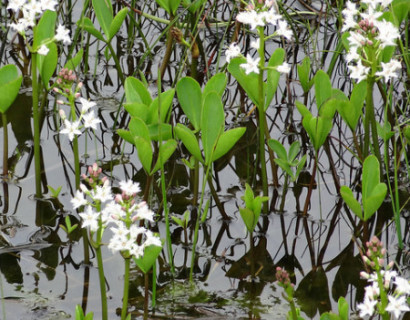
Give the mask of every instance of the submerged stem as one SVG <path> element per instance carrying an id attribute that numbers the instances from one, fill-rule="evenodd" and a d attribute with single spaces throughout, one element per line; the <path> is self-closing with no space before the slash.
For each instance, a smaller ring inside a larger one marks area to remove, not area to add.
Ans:
<path id="1" fill-rule="evenodd" d="M 106 291 L 105 278 L 103 264 L 101 249 L 101 248 L 100 244 L 96 249 L 96 254 L 98 266 L 98 270 L 100 286 L 101 299 L 102 317 L 103 320 L 107 320 L 108 319 L 107 304 L 107 296 Z"/>

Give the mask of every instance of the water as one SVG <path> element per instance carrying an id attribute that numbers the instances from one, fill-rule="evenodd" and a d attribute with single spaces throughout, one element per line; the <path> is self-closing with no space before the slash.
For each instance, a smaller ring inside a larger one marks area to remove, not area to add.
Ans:
<path id="1" fill-rule="evenodd" d="M 220 202 L 232 221 L 224 221 L 214 200 L 211 201 L 209 217 L 200 229 L 194 287 L 187 284 L 191 247 L 186 245 L 183 230 L 174 224 L 171 228 L 177 280 L 172 284 L 165 249 L 158 260 L 157 307 L 151 310 L 152 319 L 186 318 L 223 319 L 284 319 L 289 308 L 274 277 L 275 267 L 280 266 L 292 273 L 297 303 L 306 318 L 319 318 L 319 312 L 337 308 L 337 299 L 343 295 L 351 305 L 351 312 L 355 311 L 354 303 L 362 300 L 365 282 L 358 277 L 363 267 L 358 250 L 360 239 L 355 237 L 360 225 L 337 194 L 336 184 L 349 185 L 361 178 L 358 164 L 336 139 L 350 135 L 340 119 L 336 119 L 328 152 L 320 151 L 318 173 L 307 217 L 302 214 L 313 164 L 313 153 L 301 129 L 300 116 L 294 106 L 295 100 L 303 101 L 303 94 L 297 82 L 295 67 L 288 78 L 282 78 L 273 104 L 268 111 L 270 135 L 288 145 L 294 138 L 302 142 L 302 150 L 308 154 L 307 168 L 298 184 L 289 188 L 283 213 L 278 211 L 283 189 L 269 185 L 271 211 L 260 218 L 253 240 L 254 256 L 250 254 L 250 240 L 237 208 L 243 206 L 244 182 L 260 182 L 256 161 L 256 115 L 245 116 L 252 104 L 244 99 L 232 77 L 225 95 L 227 126 L 247 126 L 246 134 L 230 153 L 215 164 L 214 183 Z M 73 223 L 78 222 L 78 216 L 69 202 L 74 189 L 73 158 L 68 137 L 58 135 L 59 122 L 55 112 L 55 97 L 50 94 L 41 139 L 44 173 L 44 199 L 35 199 L 34 167 L 32 156 L 32 131 L 30 82 L 26 79 L 23 89 L 8 113 L 10 180 L 3 180 L 0 198 L 0 280 L 2 300 L 2 319 L 73 319 L 76 305 L 81 305 L 97 319 L 101 318 L 98 276 L 95 258 L 90 265 L 84 264 L 81 234 L 76 231 L 69 239 L 60 226 L 69 215 Z M 102 163 L 105 173 L 117 187 L 119 180 L 131 178 L 145 186 L 145 175 L 134 148 L 120 141 L 112 130 L 123 95 L 113 60 L 105 61 L 103 45 L 91 38 L 90 73 L 78 75 L 84 82 L 83 96 L 97 102 L 99 117 L 103 120 L 95 135 L 83 135 L 80 139 L 82 172 L 97 159 Z M 136 37 L 129 50 L 125 28 L 114 40 L 125 73 L 131 75 L 139 66 L 149 82 L 151 93 L 156 94 L 157 69 L 164 53 L 164 40 L 157 41 L 163 26 L 143 18 L 142 32 L 147 38 Z M 370 222 L 370 230 L 380 235 L 389 250 L 389 261 L 395 258 L 407 277 L 409 268 L 409 204 L 402 212 L 401 221 L 405 250 L 398 250 L 394 224 L 389 223 L 392 214 L 390 203 L 386 201 L 374 220 Z M 190 206 L 192 195 L 189 171 L 179 158 L 188 156 L 182 146 L 166 166 L 167 181 L 172 181 L 168 192 L 171 214 L 179 216 Z M 103 248 L 103 253 L 108 291 L 109 319 L 118 319 L 122 301 L 123 262 L 121 257 Z M 319 20 L 316 31 L 317 44 L 287 45 L 288 62 L 300 61 L 307 52 L 314 59 L 313 51 L 335 47 L 335 29 Z M 212 53 L 225 45 L 224 28 L 212 28 L 199 31 L 206 58 L 199 61 L 199 75 L 204 78 L 205 63 L 212 61 L 208 70 L 212 75 L 223 63 L 210 58 Z M 142 317 L 144 293 L 142 275 L 134 266 L 131 277 L 129 310 L 135 319 Z M 176 45 L 162 85 L 167 88 L 174 84 L 178 76 L 186 75 L 179 58 L 191 60 L 185 49 Z M 343 63 L 338 63 L 332 79 L 334 86 L 348 90 Z M 172 123 L 185 120 L 175 98 Z M 153 227 L 165 238 L 165 224 L 161 216 Z M 46 187 L 62 187 L 58 200 L 51 197 Z M 160 207 L 157 193 L 154 188 L 150 205 L 154 210 Z M 2 62 L 10 64 L 13 49 L 8 45 Z M 252 260 L 257 269 L 257 281 L 249 281 Z M 143 61 L 147 42 L 156 54 Z M 188 242 L 192 243 L 194 223 L 189 223 Z M 273 41 L 266 46 L 269 54 L 280 44 Z M 126 125 L 128 117 L 120 110 L 118 121 Z M 403 182 L 403 200 L 408 199 L 408 186 Z M 306 30 L 300 30 L 300 39 L 306 38 Z M 73 15 L 78 15 L 80 9 L 76 5 Z M 150 8 L 155 14 L 157 6 L 153 3 Z M 280 185 L 285 180 L 280 169 Z M 247 38 L 240 37 L 239 41 L 246 44 Z M 110 234 L 107 230 L 104 238 L 107 242 Z M 330 62 L 328 57 L 323 63 L 327 67 Z M 334 162 L 335 176 L 330 170 Z M 321 63 L 314 60 L 315 69 Z M 211 197 L 208 187 L 205 196 Z"/>

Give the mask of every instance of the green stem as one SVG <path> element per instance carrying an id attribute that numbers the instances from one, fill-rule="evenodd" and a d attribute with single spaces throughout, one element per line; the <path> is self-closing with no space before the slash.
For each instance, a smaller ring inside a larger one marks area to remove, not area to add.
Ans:
<path id="1" fill-rule="evenodd" d="M 261 171 L 262 179 L 263 195 L 268 197 L 268 190 L 267 175 L 265 153 L 265 112 L 264 101 L 265 97 L 264 92 L 264 75 L 265 55 L 264 57 L 265 49 L 264 32 L 264 28 L 258 27 L 259 38 L 260 40 L 260 45 L 258 51 L 260 60 L 259 63 L 258 89 L 258 103 L 259 131 L 259 144 Z M 267 202 L 264 202 L 263 207 L 265 214 L 268 208 Z"/>
<path id="2" fill-rule="evenodd" d="M 33 128 L 34 150 L 35 172 L 35 181 L 36 197 L 41 197 L 41 176 L 40 141 L 40 128 L 39 105 L 38 87 L 37 64 L 37 53 L 32 53 L 31 62 L 32 86 L 32 97 L 33 119 Z"/>
<path id="3" fill-rule="evenodd" d="M 7 178 L 8 174 L 8 136 L 7 119 L 6 112 L 2 113 L 3 133 L 3 177 L 6 178 Z"/>
<path id="4" fill-rule="evenodd" d="M 81 174 L 80 169 L 79 152 L 78 141 L 78 137 L 74 135 L 73 144 L 73 154 L 74 158 L 75 176 L 75 183 L 76 189 L 79 189 L 80 185 L 80 176 Z M 77 118 L 76 116 L 74 96 L 70 93 L 69 99 L 71 115 L 71 120 L 76 122 Z"/>
<path id="5" fill-rule="evenodd" d="M 149 280 L 148 273 L 144 273 L 144 288 L 145 286 L 144 295 L 144 317 L 143 315 L 144 320 L 148 319 L 148 310 L 149 292 Z"/>
<path id="6" fill-rule="evenodd" d="M 130 258 L 128 257 L 129 258 L 124 258 L 125 273 L 124 274 L 124 282 L 123 299 L 123 303 L 121 315 L 121 320 L 125 320 L 127 316 L 128 306 L 129 283 L 130 269 Z"/>
<path id="7" fill-rule="evenodd" d="M 107 304 L 107 299 L 106 288 L 104 272 L 102 256 L 101 250 L 101 246 L 99 244 L 96 250 L 96 254 L 98 266 L 98 270 L 100 286 L 101 299 L 102 317 L 103 320 L 108 320 L 108 316 L 107 309 L 108 311 Z"/>
<path id="8" fill-rule="evenodd" d="M 205 176 L 202 181 L 202 186 L 200 202 L 199 207 L 198 205 L 196 224 L 195 222 L 194 238 L 192 248 L 191 265 L 189 277 L 190 282 L 193 283 L 193 271 L 195 263 L 195 258 L 196 248 L 198 240 L 199 227 L 201 219 L 201 211 L 203 203 L 206 184 L 209 175 L 210 169 L 212 165 L 211 164 L 207 166 L 207 167 Z"/>
<path id="9" fill-rule="evenodd" d="M 106 42 L 110 51 L 111 54 L 114 60 L 118 74 L 119 78 L 120 78 L 121 84 L 124 84 L 125 80 L 124 74 L 123 74 L 121 66 L 118 58 L 115 51 L 114 50 L 111 44 L 111 42 Z"/>
<path id="10" fill-rule="evenodd" d="M 285 211 L 284 210 L 285 201 L 288 189 L 289 179 L 289 175 L 287 174 L 285 174 L 285 179 L 283 189 L 281 202 L 279 211 L 281 212 Z"/>
<path id="11" fill-rule="evenodd" d="M 369 130 L 371 131 L 373 146 L 373 151 L 381 165 L 381 158 L 378 141 L 377 127 L 376 123 L 374 107 L 373 96 L 373 89 L 375 81 L 373 77 L 368 77 L 367 82 L 366 108 L 365 125 L 366 123 L 365 131 L 365 154 L 364 152 L 365 158 L 368 154 L 369 145 L 370 143 Z M 366 133 L 367 129 L 367 135 Z M 381 172 L 382 175 L 382 171 Z"/>

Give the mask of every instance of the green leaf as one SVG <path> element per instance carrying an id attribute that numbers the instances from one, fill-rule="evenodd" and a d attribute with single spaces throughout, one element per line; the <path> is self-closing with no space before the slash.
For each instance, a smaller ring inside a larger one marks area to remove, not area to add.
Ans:
<path id="1" fill-rule="evenodd" d="M 359 202 L 354 198 L 352 190 L 349 187 L 345 186 L 341 186 L 340 191 L 340 193 L 343 199 L 356 216 L 360 218 L 359 219 L 363 220 L 363 214 L 361 206 Z"/>
<path id="2" fill-rule="evenodd" d="M 148 127 L 142 119 L 135 117 L 133 118 L 132 118 L 129 124 L 129 129 L 131 133 L 134 137 L 141 137 L 147 140 L 150 140 L 150 133 Z"/>
<path id="3" fill-rule="evenodd" d="M 212 161 L 212 155 L 213 151 L 216 146 L 218 139 L 223 131 L 224 127 L 224 111 L 221 99 L 216 92 L 211 92 L 204 98 L 204 106 L 203 115 L 201 120 L 202 138 L 203 148 L 205 156 L 205 164 L 209 166 Z"/>
<path id="4" fill-rule="evenodd" d="M 134 145 L 134 138 L 130 131 L 122 129 L 117 129 L 117 131 L 116 131 L 119 136 L 126 141 Z"/>
<path id="5" fill-rule="evenodd" d="M 290 162 L 294 160 L 298 154 L 300 150 L 300 142 L 296 140 L 291 145 L 289 149 L 288 156 L 288 161 L 290 161 Z"/>
<path id="6" fill-rule="evenodd" d="M 374 188 L 379 184 L 380 180 L 380 170 L 379 163 L 375 155 L 369 155 L 365 160 L 363 164 L 362 183 L 362 195 L 363 199 L 365 199 L 371 195 Z"/>
<path id="7" fill-rule="evenodd" d="M 22 76 L 19 76 L 17 66 L 9 64 L 4 66 L 0 70 L 0 112 L 5 113 L 12 104 L 16 98 L 19 92 L 22 80 Z"/>
<path id="8" fill-rule="evenodd" d="M 33 44 L 32 49 L 35 53 L 39 49 L 41 45 L 47 41 L 53 39 L 55 32 L 55 26 L 57 15 L 55 11 L 46 10 L 40 19 L 38 23 L 33 29 Z"/>
<path id="9" fill-rule="evenodd" d="M 164 143 L 159 147 L 159 152 L 158 159 L 154 168 L 151 172 L 151 176 L 153 174 L 160 169 L 171 156 L 174 152 L 177 146 L 177 142 L 174 139 L 170 139 Z"/>
<path id="10" fill-rule="evenodd" d="M 152 245 L 144 248 L 144 254 L 139 258 L 138 259 L 134 258 L 134 261 L 141 271 L 145 274 L 150 271 L 150 270 L 156 261 L 158 257 L 162 250 L 162 246 L 158 246 Z"/>
<path id="11" fill-rule="evenodd" d="M 113 19 L 113 10 L 111 2 L 111 0 L 92 0 L 92 4 L 98 21 L 104 33 L 106 38 L 108 39 L 110 34 L 110 27 L 112 23 Z"/>
<path id="12" fill-rule="evenodd" d="M 310 59 L 307 55 L 305 57 L 300 65 L 297 65 L 297 69 L 300 82 L 304 92 L 307 93 L 310 89 L 313 83 L 309 78 L 310 77 L 311 63 Z"/>
<path id="13" fill-rule="evenodd" d="M 212 161 L 214 161 L 225 155 L 237 142 L 243 135 L 245 133 L 246 129 L 245 127 L 238 127 L 240 128 L 235 128 L 222 133 L 218 141 L 214 152 Z"/>
<path id="14" fill-rule="evenodd" d="M 309 136 L 316 151 L 318 151 L 325 141 L 332 128 L 332 120 L 326 118 L 318 117 L 305 117 L 302 123 Z"/>
<path id="15" fill-rule="evenodd" d="M 156 1 L 163 9 L 167 11 L 169 15 L 175 16 L 177 10 L 181 1 L 182 0 L 156 0 Z"/>
<path id="16" fill-rule="evenodd" d="M 392 3 L 392 10 L 396 20 L 397 20 L 396 26 L 399 26 L 404 19 L 409 15 L 410 9 L 410 2 L 407 0 L 394 0 Z"/>
<path id="17" fill-rule="evenodd" d="M 134 136 L 134 144 L 137 149 L 138 153 L 138 156 L 143 167 L 146 172 L 149 173 L 151 172 L 151 168 L 153 156 L 152 148 L 151 143 L 150 141 L 139 136 Z"/>
<path id="18" fill-rule="evenodd" d="M 57 66 L 58 54 L 57 48 L 56 44 L 53 42 L 47 45 L 49 49 L 49 53 L 45 56 L 38 54 L 37 55 L 37 64 L 40 75 L 44 85 L 47 90 L 49 90 L 49 82 L 55 71 Z"/>
<path id="19" fill-rule="evenodd" d="M 292 180 L 292 181 L 296 181 L 296 180 L 300 174 L 300 173 L 303 169 L 305 165 L 307 159 L 307 155 L 305 154 L 301 159 L 298 164 L 297 167 L 296 172 L 293 179 Z"/>
<path id="20" fill-rule="evenodd" d="M 282 169 L 283 170 L 294 180 L 294 175 L 288 162 L 287 161 L 280 158 L 275 158 L 274 160 Z"/>
<path id="21" fill-rule="evenodd" d="M 340 320 L 349 320 L 349 306 L 344 297 L 340 297 L 338 301 L 338 310 L 340 318 Z"/>
<path id="22" fill-rule="evenodd" d="M 149 111 L 149 107 L 146 105 L 142 103 L 136 102 L 132 102 L 134 103 L 125 103 L 124 106 L 125 110 L 129 113 L 131 117 L 137 117 L 141 119 L 145 122 L 147 122 Z"/>
<path id="23" fill-rule="evenodd" d="M 303 104 L 298 101 L 296 101 L 296 106 L 299 112 L 302 116 L 304 118 L 313 117 L 308 108 Z"/>
<path id="24" fill-rule="evenodd" d="M 181 124 L 177 124 L 175 128 L 174 129 L 176 136 L 180 139 L 191 154 L 192 155 L 198 160 L 202 163 L 204 163 L 199 146 L 199 144 L 195 135 L 192 131 L 185 126 Z"/>
<path id="25" fill-rule="evenodd" d="M 274 139 L 270 139 L 268 142 L 269 147 L 276 153 L 279 158 L 287 162 L 288 158 L 288 156 L 286 150 L 282 144 L 277 140 Z"/>
<path id="26" fill-rule="evenodd" d="M 228 66 L 228 70 L 235 78 L 241 86 L 246 92 L 248 96 L 252 101 L 255 105 L 259 106 L 259 102 L 258 79 L 258 74 L 252 72 L 247 76 L 244 71 L 240 66 L 241 64 L 246 63 L 246 59 L 237 57 L 238 58 L 233 58 L 230 62 Z"/>
<path id="27" fill-rule="evenodd" d="M 78 21 L 77 24 L 78 27 L 84 30 L 93 35 L 99 40 L 105 42 L 107 42 L 106 41 L 103 36 L 94 26 L 92 22 L 89 18 L 85 17 L 83 17 L 83 19 Z"/>
<path id="28" fill-rule="evenodd" d="M 121 26 L 123 22 L 126 17 L 129 10 L 127 7 L 125 7 L 119 11 L 112 21 L 110 26 L 109 27 L 109 33 L 107 34 L 108 40 L 109 43 L 112 39 L 117 33 L 121 27 Z"/>
<path id="29" fill-rule="evenodd" d="M 164 141 L 172 138 L 172 127 L 170 124 L 162 123 L 160 124 L 156 124 L 148 125 L 150 139 L 154 141 L 158 141 L 160 140 Z M 161 136 L 160 138 L 160 134 L 161 132 Z"/>
<path id="30" fill-rule="evenodd" d="M 363 199 L 363 201 L 364 221 L 368 220 L 376 211 L 380 207 L 384 200 L 386 196 L 387 192 L 387 188 L 386 184 L 382 183 L 380 183 L 374 187 L 370 195 Z"/>
<path id="31" fill-rule="evenodd" d="M 175 90 L 174 89 L 170 89 L 160 94 L 161 106 L 160 115 L 161 117 L 160 122 L 165 122 L 171 106 L 175 92 Z M 159 118 L 158 105 L 158 97 L 157 96 L 152 102 L 149 108 L 149 116 L 147 120 L 147 123 L 151 124 L 158 123 Z"/>
<path id="32" fill-rule="evenodd" d="M 315 93 L 318 110 L 320 110 L 320 109 L 324 102 L 328 100 L 331 96 L 332 87 L 331 84 L 328 74 L 322 70 L 319 70 L 316 74 L 314 78 Z"/>
<path id="33" fill-rule="evenodd" d="M 128 77 L 125 81 L 125 85 L 124 85 L 126 97 L 127 102 L 135 102 L 142 103 L 148 106 L 150 106 L 152 102 L 152 99 L 150 93 L 142 82 L 134 77 Z"/>
<path id="34" fill-rule="evenodd" d="M 176 87 L 179 102 L 182 109 L 194 127 L 196 131 L 200 130 L 201 121 L 202 105 L 202 94 L 200 86 L 197 81 L 190 77 L 186 77 L 179 80 Z"/>
<path id="35" fill-rule="evenodd" d="M 213 91 L 215 91 L 221 98 L 223 94 L 227 83 L 227 78 L 225 73 L 216 73 L 207 83 L 203 91 L 203 97 L 204 97 L 209 93 Z"/>
<path id="36" fill-rule="evenodd" d="M 243 220 L 248 231 L 249 232 L 253 232 L 255 227 L 257 223 L 257 221 L 253 212 L 253 211 L 247 208 L 239 208 L 240 214 Z"/>
<path id="37" fill-rule="evenodd" d="M 76 68 L 81 62 L 83 58 L 83 54 L 84 50 L 81 48 L 73 58 L 72 58 L 65 64 L 64 68 L 71 70 L 75 70 Z"/>
<path id="38" fill-rule="evenodd" d="M 277 71 L 273 69 L 268 69 L 267 74 L 266 100 L 265 103 L 265 110 L 268 108 L 277 90 L 278 85 L 280 77 L 280 73 Z M 271 56 L 268 63 L 268 67 L 275 67 L 280 65 L 284 62 L 285 53 L 284 49 L 280 48 L 277 48 Z"/>

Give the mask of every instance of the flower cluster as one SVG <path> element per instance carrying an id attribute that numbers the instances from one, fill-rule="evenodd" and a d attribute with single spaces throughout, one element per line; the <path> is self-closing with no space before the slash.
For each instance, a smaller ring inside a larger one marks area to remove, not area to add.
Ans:
<path id="1" fill-rule="evenodd" d="M 46 10 L 55 11 L 55 7 L 59 4 L 57 0 L 9 0 L 7 8 L 15 12 L 15 16 L 19 18 L 14 22 L 10 24 L 10 27 L 24 37 L 26 36 L 27 31 L 35 26 L 38 20 Z M 71 43 L 71 39 L 69 36 L 69 30 L 64 27 L 63 25 L 59 25 L 57 29 L 54 38 L 50 41 L 60 41 L 67 45 Z M 49 50 L 46 44 L 42 44 L 36 52 L 42 55 L 47 55 Z"/>
<path id="2" fill-rule="evenodd" d="M 275 1 L 266 1 L 263 3 L 258 3 L 256 4 L 252 2 L 248 5 L 247 10 L 239 13 L 236 19 L 241 23 L 250 25 L 251 29 L 254 29 L 260 27 L 264 27 L 269 24 L 275 26 L 276 30 L 273 34 L 267 37 L 264 37 L 263 41 L 275 36 L 284 36 L 287 40 L 292 40 L 292 32 L 287 23 L 278 12 L 273 5 Z M 253 72 L 259 74 L 260 70 L 260 57 L 253 59 L 251 54 L 247 54 L 246 58 L 247 62 L 241 65 L 247 75 Z M 226 59 L 228 64 L 232 58 L 241 56 L 241 50 L 236 43 L 232 43 L 225 52 Z M 281 65 L 276 67 L 276 70 L 281 73 L 289 73 L 290 69 L 289 65 L 285 62 Z M 260 46 L 260 40 L 259 38 L 251 43 L 251 47 L 254 49 L 259 50 Z"/>
<path id="3" fill-rule="evenodd" d="M 247 6 L 246 11 L 241 12 L 237 15 L 236 20 L 241 23 L 246 24 L 250 26 L 252 30 L 258 27 L 264 27 L 269 24 L 276 27 L 276 35 L 284 36 L 287 40 L 292 40 L 292 32 L 288 25 L 286 20 L 282 19 L 282 16 L 278 13 L 277 9 L 273 5 L 275 1 L 269 0 L 271 1 L 266 1 L 262 4 L 258 3 L 255 4 L 253 1 Z"/>
<path id="4" fill-rule="evenodd" d="M 410 283 L 407 279 L 400 277 L 396 271 L 391 270 L 393 263 L 388 264 L 385 271 L 383 268 L 386 251 L 382 243 L 375 235 L 370 241 L 366 243 L 367 248 L 366 256 L 363 257 L 364 262 L 376 272 L 371 273 L 361 272 L 361 277 L 368 280 L 370 285 L 365 288 L 365 294 L 363 302 L 357 306 L 361 317 L 370 316 L 377 312 L 382 314 L 386 312 L 392 313 L 397 320 L 402 312 L 410 311 L 407 301 L 410 291 Z"/>
<path id="5" fill-rule="evenodd" d="M 82 86 L 82 82 L 77 83 L 77 78 L 73 71 L 68 69 L 63 68 L 59 73 L 56 82 L 55 92 L 60 94 L 67 98 L 69 101 L 78 98 L 82 106 L 79 118 L 77 119 L 68 120 L 63 109 L 60 109 L 59 114 L 64 123 L 64 128 L 59 133 L 67 134 L 70 141 L 72 141 L 76 135 L 80 135 L 82 133 L 80 129 L 84 128 L 86 129 L 90 128 L 94 130 L 97 129 L 97 124 L 102 121 L 95 117 L 94 111 L 89 110 L 97 104 L 80 97 L 80 90 Z M 61 100 L 57 100 L 57 104 L 63 105 L 66 103 Z M 73 84 L 75 84 L 74 93 L 73 90 Z"/>
<path id="6" fill-rule="evenodd" d="M 100 179 L 101 170 L 96 163 L 93 166 L 88 168 L 88 176 L 83 175 L 83 179 L 90 186 L 88 187 L 82 183 L 74 198 L 71 200 L 74 210 L 85 206 L 84 212 L 79 214 L 82 219 L 82 227 L 88 228 L 91 234 L 92 245 L 97 246 L 101 245 L 101 240 L 102 234 L 108 225 L 114 225 L 110 229 L 113 234 L 109 242 L 108 247 L 114 252 L 119 252 L 125 257 L 133 256 L 137 259 L 143 255 L 145 247 L 153 245 L 158 246 L 162 246 L 161 240 L 149 230 L 137 223 L 144 220 L 153 221 L 154 213 L 150 210 L 145 202 L 137 202 L 135 198 L 140 191 L 139 184 L 131 181 L 120 182 L 121 194 L 114 195 L 106 177 Z M 95 234 L 97 239 L 92 239 Z"/>
<path id="7" fill-rule="evenodd" d="M 350 1 L 346 1 L 346 7 L 342 12 L 345 20 L 341 31 L 350 31 L 350 35 L 348 38 L 350 48 L 346 56 L 350 73 L 350 77 L 360 82 L 370 76 L 383 77 L 387 83 L 392 78 L 397 76 L 397 71 L 401 69 L 401 64 L 397 59 L 392 59 L 387 63 L 381 63 L 381 70 L 377 71 L 380 67 L 378 62 L 382 51 L 385 47 L 392 46 L 396 46 L 396 40 L 400 35 L 397 27 L 390 22 L 384 19 L 380 20 L 384 11 L 390 4 L 393 0 L 366 0 L 360 2 L 366 5 L 365 10 L 360 11 L 356 4 Z"/>

